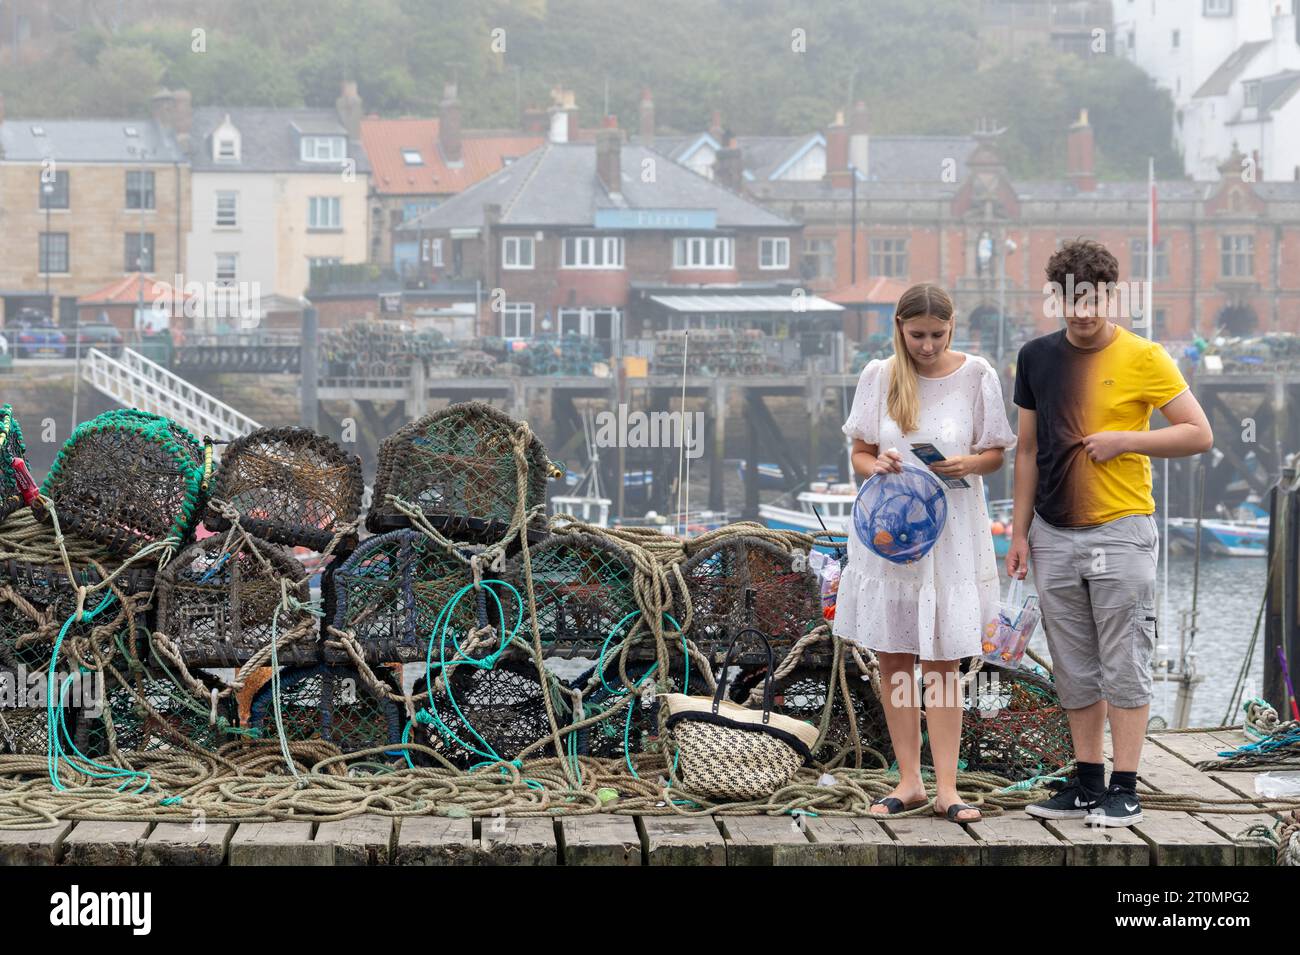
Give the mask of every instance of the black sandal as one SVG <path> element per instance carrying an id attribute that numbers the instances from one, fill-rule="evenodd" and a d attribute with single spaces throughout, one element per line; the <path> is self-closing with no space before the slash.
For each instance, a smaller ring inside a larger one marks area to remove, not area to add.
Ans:
<path id="1" fill-rule="evenodd" d="M 983 818 L 982 811 L 977 807 L 958 802 L 950 805 L 945 812 L 940 812 L 936 804 L 935 815 L 944 817 L 949 821 L 961 825 L 981 822 Z M 963 811 L 973 811 L 979 814 L 978 818 L 972 819 L 961 820 L 956 817 Z"/>
<path id="2" fill-rule="evenodd" d="M 923 799 L 906 805 L 896 797 L 887 796 L 878 798 L 872 802 L 871 806 L 881 805 L 886 807 L 888 816 L 921 808 L 928 803 L 929 799 Z M 883 815 L 881 814 L 867 813 L 871 815 Z"/>

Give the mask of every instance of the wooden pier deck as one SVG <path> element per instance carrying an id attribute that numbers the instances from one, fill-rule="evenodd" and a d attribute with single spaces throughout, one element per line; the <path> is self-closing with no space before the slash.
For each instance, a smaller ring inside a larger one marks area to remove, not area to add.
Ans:
<path id="1" fill-rule="evenodd" d="M 0 866 L 15 865 L 320 865 L 324 866 L 425 865 L 628 865 L 884 865 L 1199 866 L 1272 865 L 1270 848 L 1236 844 L 1232 838 L 1255 823 L 1272 823 L 1276 818 L 1262 811 L 1251 815 L 1144 810 L 1145 822 L 1130 829 L 1095 829 L 1076 821 L 1043 823 L 1017 810 L 964 827 L 931 817 L 896 819 L 816 817 L 606 815 L 544 818 L 361 817 L 329 823 L 294 822 L 192 825 L 180 823 L 65 822 L 44 831 L 0 831 Z M 1244 742 L 1240 732 L 1154 735 L 1148 738 L 1139 779 L 1142 791 L 1228 798 L 1254 796 L 1254 773 L 1200 772 L 1193 764 Z"/>

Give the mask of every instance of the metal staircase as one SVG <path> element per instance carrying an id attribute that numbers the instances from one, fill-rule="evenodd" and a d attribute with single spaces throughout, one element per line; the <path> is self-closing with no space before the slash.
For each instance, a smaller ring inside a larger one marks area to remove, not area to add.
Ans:
<path id="1" fill-rule="evenodd" d="M 82 377 L 97 390 L 120 404 L 170 418 L 201 438 L 206 435 L 221 441 L 231 440 L 260 427 L 257 422 L 135 351 L 125 347 L 119 359 L 92 347 L 83 359 Z"/>

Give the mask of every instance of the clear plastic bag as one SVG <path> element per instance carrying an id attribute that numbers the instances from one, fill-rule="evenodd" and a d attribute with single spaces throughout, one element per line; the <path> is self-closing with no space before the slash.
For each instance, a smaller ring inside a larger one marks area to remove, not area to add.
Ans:
<path id="1" fill-rule="evenodd" d="M 1010 669 L 1018 668 L 1041 617 L 1041 612 L 1036 595 L 1025 596 L 1023 579 L 1013 578 L 1005 599 L 1001 603 L 995 617 L 985 625 L 982 643 L 983 658 L 986 662 Z"/>
<path id="2" fill-rule="evenodd" d="M 810 557 L 810 563 L 820 582 L 821 605 L 824 620 L 831 622 L 834 618 L 838 591 L 842 570 L 841 561 L 819 551 L 813 551 Z"/>

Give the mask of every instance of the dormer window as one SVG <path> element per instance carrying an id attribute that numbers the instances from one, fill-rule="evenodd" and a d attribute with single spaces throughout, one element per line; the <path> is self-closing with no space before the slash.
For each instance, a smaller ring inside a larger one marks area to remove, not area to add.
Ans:
<path id="1" fill-rule="evenodd" d="M 212 141 L 213 161 L 220 163 L 236 163 L 240 161 L 241 141 L 239 132 L 231 122 L 228 114 L 212 135 Z"/>
<path id="2" fill-rule="evenodd" d="M 216 156 L 216 161 L 236 161 L 238 158 L 237 154 L 236 141 L 232 138 L 222 138 L 217 141 Z"/>
<path id="3" fill-rule="evenodd" d="M 402 156 L 403 160 L 407 165 L 416 166 L 423 165 L 423 159 L 419 150 L 415 149 L 402 149 Z"/>
<path id="4" fill-rule="evenodd" d="M 1260 82 L 1258 80 L 1243 82 L 1243 105 L 1247 107 L 1257 107 L 1259 103 Z"/>
<path id="5" fill-rule="evenodd" d="M 301 148 L 300 159 L 305 162 L 343 162 L 346 158 L 346 142 L 344 136 L 303 136 L 301 140 Z"/>

